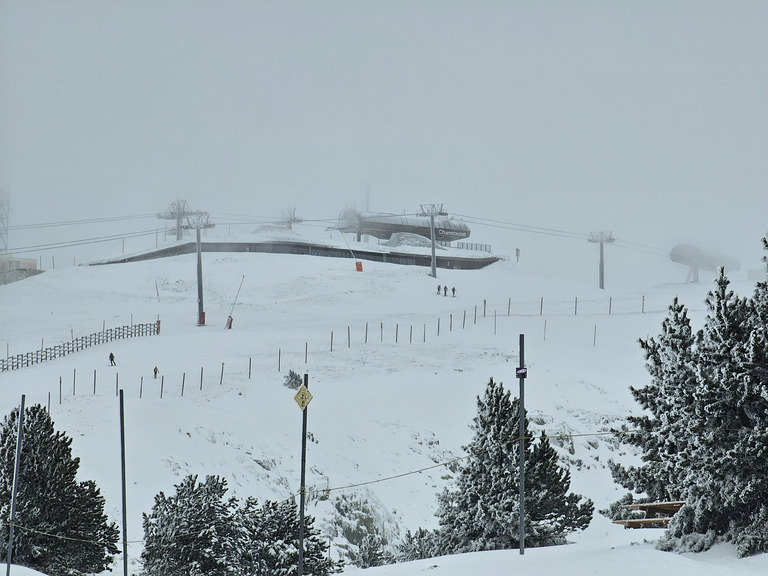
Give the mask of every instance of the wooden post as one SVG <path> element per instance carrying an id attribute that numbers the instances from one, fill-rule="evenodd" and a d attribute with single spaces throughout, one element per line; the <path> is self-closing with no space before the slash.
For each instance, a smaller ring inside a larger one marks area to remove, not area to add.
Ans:
<path id="1" fill-rule="evenodd" d="M 200 390 L 203 390 L 203 367 L 201 367 L 200 378 Z"/>
<path id="2" fill-rule="evenodd" d="M 164 398 L 163 397 L 164 387 L 164 376 L 165 375 L 161 376 L 161 382 L 160 399 Z"/>
<path id="3" fill-rule="evenodd" d="M 184 394 L 185 382 L 185 373 L 183 373 L 181 393 L 182 398 Z"/>

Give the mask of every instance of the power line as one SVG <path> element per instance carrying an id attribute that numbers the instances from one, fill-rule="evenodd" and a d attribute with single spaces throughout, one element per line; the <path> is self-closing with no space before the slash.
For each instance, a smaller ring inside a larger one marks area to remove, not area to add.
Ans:
<path id="1" fill-rule="evenodd" d="M 133 215 L 114 217 L 107 217 L 87 219 L 42 223 L 9 226 L 9 230 L 23 230 L 47 228 L 68 226 L 98 223 L 106 223 L 119 221 L 155 218 L 155 214 L 145 214 L 141 215 Z"/>
<path id="2" fill-rule="evenodd" d="M 120 234 L 61 242 L 14 248 L 9 249 L 9 252 L 16 254 L 22 254 L 32 252 L 49 250 L 68 247 L 99 243 L 126 238 L 135 238 L 157 234 L 159 229 Z"/>
<path id="3" fill-rule="evenodd" d="M 467 215 L 456 214 L 456 216 L 465 220 L 475 223 L 495 227 L 506 228 L 529 232 L 549 235 L 569 237 L 579 239 L 586 239 L 589 237 L 587 234 L 556 229 L 517 223 L 484 218 Z"/>

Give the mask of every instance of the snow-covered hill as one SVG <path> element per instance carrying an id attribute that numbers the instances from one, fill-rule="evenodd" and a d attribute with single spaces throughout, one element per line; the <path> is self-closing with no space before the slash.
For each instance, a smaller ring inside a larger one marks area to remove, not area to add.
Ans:
<path id="1" fill-rule="evenodd" d="M 517 391 L 518 335 L 525 334 L 526 405 L 535 427 L 554 437 L 573 475 L 572 490 L 592 499 L 599 510 L 625 493 L 610 481 L 607 459 L 632 459 L 606 432 L 636 408 L 627 387 L 645 383 L 646 376 L 637 338 L 657 333 L 671 298 L 678 294 L 699 326 L 708 284 L 674 283 L 666 268 L 612 294 L 511 259 L 477 271 L 440 270 L 434 280 L 424 268 L 365 262 L 361 273 L 349 259 L 259 254 L 205 254 L 203 260 L 206 327 L 197 326 L 196 257 L 191 255 L 139 263 L 59 269 L 0 289 L 0 342 L 10 356 L 115 326 L 161 320 L 161 335 L 114 342 L 29 368 L 0 374 L 0 410 L 7 415 L 25 393 L 27 404 L 48 404 L 56 426 L 73 438 L 73 453 L 81 458 L 80 478 L 95 480 L 106 497 L 109 516 L 120 522 L 120 465 L 117 387 L 125 390 L 130 559 L 135 573 L 143 537 L 141 514 L 150 510 L 155 493 L 168 492 L 187 474 L 217 474 L 227 478 L 232 496 L 282 500 L 299 492 L 301 413 L 284 381 L 289 370 L 308 375 L 313 399 L 309 407 L 308 484 L 312 490 L 308 510 L 331 540 L 334 557 L 347 545 L 338 527 L 354 521 L 340 512 L 350 505 L 367 510 L 377 528 L 394 542 L 408 529 L 435 527 L 435 495 L 451 480 L 451 469 L 438 465 L 463 454 L 478 396 L 491 376 Z M 646 541 L 659 537 L 658 530 L 627 531 L 596 515 L 591 528 L 572 537 L 576 545 L 555 549 L 470 555 L 371 570 L 380 576 L 414 574 L 434 566 L 434 574 L 500 573 L 516 566 L 544 575 L 567 570 L 569 574 L 736 574 L 766 572 L 768 558 L 738 560 L 726 545 L 700 556 L 663 554 Z M 437 284 L 456 287 L 456 297 L 437 295 Z M 736 291 L 750 293 L 750 283 L 734 282 Z M 118 367 L 109 367 L 109 352 L 116 355 Z M 224 329 L 230 311 L 234 319 L 232 330 Z"/>

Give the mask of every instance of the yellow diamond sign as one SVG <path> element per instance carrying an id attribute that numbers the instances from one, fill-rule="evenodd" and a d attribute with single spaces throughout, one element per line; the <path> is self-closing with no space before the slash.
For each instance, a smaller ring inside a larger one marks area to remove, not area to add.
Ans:
<path id="1" fill-rule="evenodd" d="M 298 390 L 298 391 L 294 398 L 297 403 L 302 411 L 308 406 L 313 397 L 307 388 L 303 384 Z"/>

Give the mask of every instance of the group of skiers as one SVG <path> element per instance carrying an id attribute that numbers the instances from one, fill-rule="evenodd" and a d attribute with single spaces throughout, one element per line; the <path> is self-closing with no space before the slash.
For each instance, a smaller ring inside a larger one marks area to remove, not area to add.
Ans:
<path id="1" fill-rule="evenodd" d="M 447 284 L 446 286 L 437 285 L 437 295 L 440 295 L 442 290 L 442 292 L 443 296 L 447 296 L 448 290 Z M 456 296 L 456 288 L 452 286 L 451 290 L 453 298 L 454 297 Z"/>
<path id="2" fill-rule="evenodd" d="M 112 366 L 116 366 L 116 361 L 114 353 L 110 352 L 109 357 L 110 365 Z M 153 370 L 154 377 L 156 380 L 159 373 L 159 370 L 157 366 L 155 366 Z"/>

